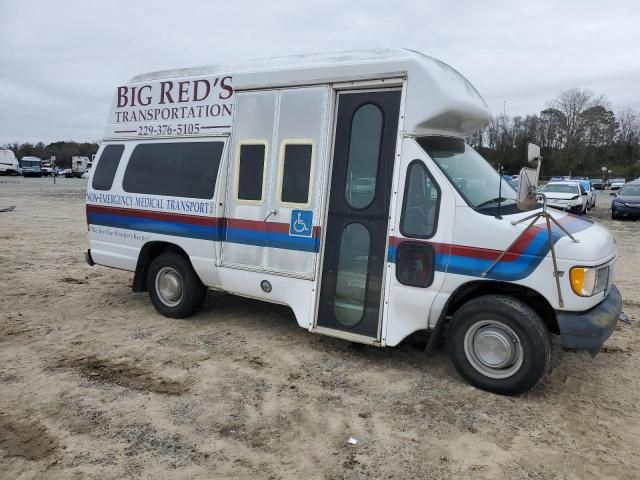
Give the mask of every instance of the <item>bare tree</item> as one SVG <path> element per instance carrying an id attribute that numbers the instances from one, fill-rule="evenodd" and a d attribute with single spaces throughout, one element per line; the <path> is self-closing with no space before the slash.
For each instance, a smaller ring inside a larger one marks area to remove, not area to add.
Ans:
<path id="1" fill-rule="evenodd" d="M 617 116 L 618 126 L 619 124 L 617 139 L 618 142 L 629 145 L 629 144 L 640 143 L 640 118 L 632 109 L 626 109 L 618 112 Z"/>
<path id="2" fill-rule="evenodd" d="M 581 115 L 587 108 L 595 105 L 593 92 L 586 90 L 582 90 L 575 88 L 563 92 L 549 105 L 561 113 L 561 127 L 564 131 L 565 135 L 565 146 L 571 148 L 580 142 L 583 131 L 583 123 Z"/>

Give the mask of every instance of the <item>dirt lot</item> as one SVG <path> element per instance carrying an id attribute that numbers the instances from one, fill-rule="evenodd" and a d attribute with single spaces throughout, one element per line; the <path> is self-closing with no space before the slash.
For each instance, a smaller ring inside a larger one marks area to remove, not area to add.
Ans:
<path id="1" fill-rule="evenodd" d="M 470 387 L 458 376 L 443 352 L 427 358 L 416 346 L 403 345 L 394 349 L 376 349 L 316 335 L 298 328 L 288 309 L 225 295 L 210 296 L 203 311 L 191 320 L 177 321 L 158 316 L 145 294 L 131 294 L 132 273 L 85 265 L 82 254 L 87 244 L 83 200 L 85 180 L 18 179 L 1 177 L 0 206 L 17 205 L 16 211 L 0 215 L 0 477 L 8 479 L 53 478 L 273 478 L 331 478 L 628 479 L 640 477 L 640 249 L 640 223 L 608 219 L 609 195 L 601 195 L 595 215 L 614 231 L 620 251 L 617 279 L 631 323 L 622 323 L 595 360 L 585 353 L 564 352 L 555 344 L 552 371 L 541 386 L 519 398 L 498 397 Z M 359 440 L 356 446 L 346 443 L 349 435 Z"/>

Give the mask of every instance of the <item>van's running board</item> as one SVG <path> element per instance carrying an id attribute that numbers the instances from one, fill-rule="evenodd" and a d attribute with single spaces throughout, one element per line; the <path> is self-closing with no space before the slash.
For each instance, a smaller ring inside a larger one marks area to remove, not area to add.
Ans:
<path id="1" fill-rule="evenodd" d="M 371 345 L 380 347 L 384 345 L 376 338 L 342 331 L 340 330 L 332 329 L 324 327 L 312 327 L 310 330 L 311 332 L 332 337 L 359 343 Z"/>

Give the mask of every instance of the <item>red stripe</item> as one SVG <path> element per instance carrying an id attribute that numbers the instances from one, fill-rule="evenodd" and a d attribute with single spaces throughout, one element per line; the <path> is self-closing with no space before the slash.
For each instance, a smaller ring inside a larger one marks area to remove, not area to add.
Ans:
<path id="1" fill-rule="evenodd" d="M 126 208 L 101 206 L 102 205 L 92 205 L 88 204 L 86 207 L 86 212 L 102 213 L 126 216 L 133 216 L 166 221 L 172 221 L 197 225 L 202 225 L 215 227 L 223 225 L 224 219 L 215 217 L 200 216 L 185 214 L 152 211 Z"/>
<path id="2" fill-rule="evenodd" d="M 269 222 L 250 220 L 227 218 L 227 226 L 231 228 L 235 228 L 251 230 L 261 232 L 283 233 L 288 234 L 290 225 L 288 223 L 274 222 Z M 318 226 L 313 226 L 313 237 L 320 237 L 321 228 Z"/>
<path id="3" fill-rule="evenodd" d="M 461 245 L 450 244 L 400 237 L 390 237 L 389 242 L 391 246 L 397 247 L 401 242 L 406 241 L 426 243 L 432 246 L 437 253 L 441 253 L 480 259 L 495 260 L 503 251 L 499 250 Z M 508 262 L 517 260 L 530 243 L 537 232 L 529 230 L 523 237 L 504 257 L 502 261 Z"/>
<path id="4" fill-rule="evenodd" d="M 222 227 L 227 226 L 233 228 L 246 229 L 260 232 L 289 233 L 289 223 L 271 222 L 215 217 L 199 216 L 179 213 L 161 212 L 145 210 L 97 205 L 87 204 L 86 207 L 87 223 L 89 223 L 88 218 L 89 212 L 141 217 L 165 221 L 171 221 L 196 225 L 202 225 L 214 227 Z M 318 226 L 313 226 L 313 237 L 320 237 L 321 228 Z"/>

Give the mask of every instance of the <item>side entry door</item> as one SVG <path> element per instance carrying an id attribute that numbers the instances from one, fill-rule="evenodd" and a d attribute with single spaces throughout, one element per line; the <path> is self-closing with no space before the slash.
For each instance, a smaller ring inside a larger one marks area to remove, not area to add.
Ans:
<path id="1" fill-rule="evenodd" d="M 352 93 L 339 93 L 335 127 L 333 161 L 318 313 L 316 325 L 321 328 L 336 330 L 375 339 L 379 337 L 379 329 L 390 200 L 396 146 L 401 94 L 400 88 Z"/>

